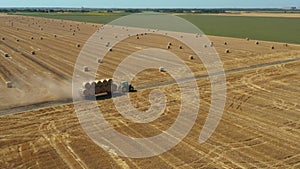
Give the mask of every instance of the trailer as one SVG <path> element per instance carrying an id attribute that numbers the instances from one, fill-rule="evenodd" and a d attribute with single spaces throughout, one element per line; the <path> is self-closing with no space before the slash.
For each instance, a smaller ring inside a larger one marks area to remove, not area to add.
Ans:
<path id="1" fill-rule="evenodd" d="M 132 85 L 125 81 L 121 81 L 120 84 L 115 84 L 112 79 L 101 79 L 103 80 L 98 80 L 83 82 L 82 87 L 80 90 L 80 95 L 85 98 L 90 98 L 100 96 L 111 95 L 114 93 L 126 94 L 125 93 L 136 91 Z"/>

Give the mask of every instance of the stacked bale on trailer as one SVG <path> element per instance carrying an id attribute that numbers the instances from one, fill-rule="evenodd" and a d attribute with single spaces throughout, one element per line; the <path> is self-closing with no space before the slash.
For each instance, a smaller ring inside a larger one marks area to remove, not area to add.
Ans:
<path id="1" fill-rule="evenodd" d="M 113 80 L 111 79 L 104 79 L 102 80 L 98 80 L 86 82 L 84 82 L 82 86 L 83 88 L 79 91 L 81 91 L 81 95 L 85 97 L 94 97 L 101 94 L 106 94 L 110 95 L 112 92 L 117 90 L 117 86 L 113 84 Z"/>

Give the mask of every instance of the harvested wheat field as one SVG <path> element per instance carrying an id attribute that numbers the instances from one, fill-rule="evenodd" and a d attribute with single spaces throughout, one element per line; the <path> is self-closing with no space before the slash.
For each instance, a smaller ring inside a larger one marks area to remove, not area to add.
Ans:
<path id="1" fill-rule="evenodd" d="M 0 105 L 0 132 L 0 168 L 300 168 L 300 106 L 299 102 L 300 94 L 300 45 L 277 43 L 252 40 L 217 37 L 209 37 L 219 54 L 225 70 L 227 82 L 227 98 L 224 113 L 218 127 L 209 140 L 202 144 L 198 142 L 199 135 L 207 117 L 210 106 L 211 85 L 205 67 L 197 57 L 190 59 L 194 54 L 186 45 L 174 39 L 153 33 L 130 36 L 113 47 L 103 60 L 97 71 L 97 78 L 102 79 L 111 77 L 114 70 L 125 57 L 138 50 L 149 48 L 159 48 L 169 50 L 182 59 L 196 75 L 200 93 L 200 110 L 195 124 L 187 136 L 176 146 L 169 151 L 155 157 L 139 159 L 120 157 L 97 146 L 81 128 L 72 103 L 72 77 L 76 59 L 82 47 L 87 40 L 102 25 L 59 20 L 17 16 L 0 16 L 0 86 L 1 90 Z M 150 69 L 139 73 L 132 83 L 139 91 L 130 94 L 132 105 L 139 110 L 147 110 L 150 105 L 148 97 L 152 89 L 163 89 L 167 99 L 165 112 L 157 119 L 147 124 L 134 123 L 120 115 L 114 106 L 112 99 L 98 100 L 98 106 L 101 110 L 104 117 L 116 131 L 132 137 L 148 137 L 157 135 L 168 129 L 177 118 L 181 102 L 178 87 L 167 72 L 158 72 L 160 65 L 155 69 Z M 166 49 L 169 42 L 173 42 L 170 49 Z M 81 104 L 91 104 L 92 101 L 86 101 Z M 107 40 L 103 39 L 103 44 L 107 45 Z"/>

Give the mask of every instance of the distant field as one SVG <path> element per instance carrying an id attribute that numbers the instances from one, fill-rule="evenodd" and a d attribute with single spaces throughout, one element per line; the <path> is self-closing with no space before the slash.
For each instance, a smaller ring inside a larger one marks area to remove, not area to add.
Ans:
<path id="1" fill-rule="evenodd" d="M 244 38 L 248 37 L 254 39 L 270 41 L 284 42 L 295 43 L 300 44 L 300 18 L 291 18 L 269 17 L 255 17 L 233 16 L 221 16 L 199 15 L 180 15 L 180 17 L 186 19 L 194 24 L 202 30 L 205 34 L 212 35 L 230 37 Z"/>
<path id="2" fill-rule="evenodd" d="M 300 44 L 300 30 L 299 32 L 300 24 L 300 18 L 267 17 L 256 17 L 234 16 L 225 16 L 203 15 L 197 15 L 188 14 L 179 16 L 186 19 L 194 24 L 202 30 L 205 34 L 210 35 L 230 37 L 244 38 L 248 37 L 252 39 L 271 41 L 283 42 Z M 110 22 L 123 16 L 128 15 L 128 13 L 114 13 L 110 14 L 106 13 L 97 13 L 49 13 L 20 13 L 20 15 L 32 16 L 61 19 L 79 21 L 84 22 L 88 22 L 105 24 Z"/>
<path id="3" fill-rule="evenodd" d="M 117 14 L 111 13 L 113 14 L 107 13 L 94 13 L 96 12 L 90 13 L 38 13 L 35 12 L 31 13 L 19 13 L 19 15 L 32 16 L 38 17 L 51 18 L 69 20 L 75 21 L 86 22 L 97 23 L 106 24 L 110 22 L 123 16 L 128 15 L 125 13 L 115 13 Z"/>

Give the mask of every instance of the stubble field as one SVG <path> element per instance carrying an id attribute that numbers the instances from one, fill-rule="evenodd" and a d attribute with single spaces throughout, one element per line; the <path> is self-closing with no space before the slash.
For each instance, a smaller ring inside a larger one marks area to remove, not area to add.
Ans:
<path id="1" fill-rule="evenodd" d="M 1 125 L 0 130 L 0 164 L 1 168 L 296 168 L 300 167 L 299 131 L 300 107 L 299 103 L 300 91 L 300 46 L 295 45 L 260 41 L 258 45 L 255 44 L 256 40 L 250 40 L 210 36 L 209 40 L 213 41 L 223 63 L 227 80 L 227 101 L 222 119 L 217 129 L 209 140 L 202 144 L 198 144 L 198 137 L 209 112 L 211 88 L 205 67 L 198 58 L 190 61 L 189 56 L 193 54 L 189 48 L 175 39 L 155 34 L 140 35 L 140 40 L 133 36 L 121 42 L 114 47 L 115 50 L 106 56 L 97 73 L 97 78 L 107 78 L 111 76 L 114 69 L 123 58 L 135 51 L 152 47 L 166 49 L 167 43 L 172 41 L 174 47 L 169 50 L 178 55 L 188 65 L 198 78 L 197 82 L 200 92 L 200 108 L 196 123 L 187 137 L 171 150 L 156 157 L 140 159 L 134 159 L 119 157 L 100 148 L 85 134 L 80 125 L 71 102 L 71 82 L 75 61 L 84 43 L 101 25 L 68 21 L 16 16 L 0 16 L 1 29 L 0 34 L 0 80 L 1 95 L 0 100 Z M 156 69 L 140 72 L 133 83 L 139 92 L 130 94 L 133 106 L 141 110 L 147 110 L 149 106 L 148 96 L 153 87 L 164 90 L 167 96 L 167 107 L 162 116 L 148 124 L 141 124 L 133 123 L 121 116 L 114 107 L 112 99 L 98 100 L 98 105 L 107 121 L 118 131 L 126 135 L 137 137 L 147 137 L 157 135 L 169 128 L 177 117 L 181 102 L 177 84 L 158 85 L 171 79 L 167 73 L 160 73 Z M 6 88 L 6 81 L 13 82 L 13 88 Z M 179 49 L 178 45 L 183 45 L 183 49 Z M 82 104 L 91 104 L 88 100 Z M 231 51 L 225 54 L 226 49 Z M 10 57 L 5 57 L 6 52 Z"/>

